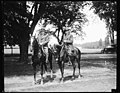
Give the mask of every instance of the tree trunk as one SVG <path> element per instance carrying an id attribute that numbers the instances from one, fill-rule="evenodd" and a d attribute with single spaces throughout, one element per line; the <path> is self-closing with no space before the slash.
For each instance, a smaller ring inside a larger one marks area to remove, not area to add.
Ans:
<path id="1" fill-rule="evenodd" d="M 13 56 L 13 47 L 11 46 L 10 45 L 11 49 L 11 53 Z"/>
<path id="2" fill-rule="evenodd" d="M 60 42 L 60 44 L 62 44 L 65 33 L 65 30 L 64 32 L 62 28 L 61 27 L 62 32 L 62 36 Z"/>
<path id="3" fill-rule="evenodd" d="M 26 41 L 22 41 L 20 44 L 20 60 L 18 61 L 25 63 L 27 63 L 28 59 L 28 42 Z"/>
<path id="4" fill-rule="evenodd" d="M 112 39 L 111 43 L 114 44 L 114 31 L 112 31 Z"/>

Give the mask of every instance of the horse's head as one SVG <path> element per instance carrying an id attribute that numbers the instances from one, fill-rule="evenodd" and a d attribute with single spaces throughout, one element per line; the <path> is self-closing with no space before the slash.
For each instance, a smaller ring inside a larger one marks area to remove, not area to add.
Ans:
<path id="1" fill-rule="evenodd" d="M 55 60 L 58 61 L 58 59 L 62 46 L 58 45 L 59 44 L 54 44 L 54 47 L 53 45 L 52 49 L 54 56 Z"/>
<path id="2" fill-rule="evenodd" d="M 35 37 L 32 43 L 32 49 L 34 52 L 34 56 L 37 56 L 39 59 L 41 57 L 43 52 L 41 47 L 42 47 L 38 42 L 36 38 Z"/>

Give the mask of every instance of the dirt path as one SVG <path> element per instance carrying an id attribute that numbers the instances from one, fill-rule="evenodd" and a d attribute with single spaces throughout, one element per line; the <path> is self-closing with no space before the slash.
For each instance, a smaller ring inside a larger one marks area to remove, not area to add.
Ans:
<path id="1" fill-rule="evenodd" d="M 72 80 L 71 76 L 72 74 L 72 69 L 65 69 L 65 76 L 64 83 L 60 83 L 59 80 L 61 76 L 59 70 L 55 72 L 52 79 L 51 80 L 49 72 L 47 76 L 44 75 L 45 79 L 44 80 L 44 85 L 40 85 L 40 84 L 33 85 L 32 80 L 33 82 L 33 76 L 21 76 L 5 77 L 4 80 L 4 86 L 5 92 L 13 92 L 17 91 L 22 92 L 57 92 L 71 92 L 75 91 L 84 92 L 94 92 L 92 91 L 101 92 L 111 92 L 111 89 L 116 89 L 116 70 L 111 70 L 107 68 L 90 67 L 92 68 L 83 68 L 82 67 L 81 72 L 83 76 L 79 79 L 77 78 L 78 72 L 76 68 L 76 76 L 75 80 Z M 40 81 L 40 77 L 38 72 L 37 79 L 39 81 Z"/>

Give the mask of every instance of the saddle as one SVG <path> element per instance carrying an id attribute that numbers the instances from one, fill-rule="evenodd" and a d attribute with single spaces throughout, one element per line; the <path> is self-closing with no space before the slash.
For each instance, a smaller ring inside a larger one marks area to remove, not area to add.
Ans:
<path id="1" fill-rule="evenodd" d="M 77 48 L 73 46 L 69 46 L 68 48 L 67 46 L 67 52 L 69 56 L 72 55 L 70 56 L 75 56 L 77 51 Z"/>

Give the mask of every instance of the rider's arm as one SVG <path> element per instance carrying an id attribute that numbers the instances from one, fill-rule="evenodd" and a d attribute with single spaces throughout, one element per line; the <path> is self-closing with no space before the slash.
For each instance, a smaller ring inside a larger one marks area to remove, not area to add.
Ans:
<path id="1" fill-rule="evenodd" d="M 63 42 L 66 42 L 66 35 L 64 35 L 63 38 Z"/>

